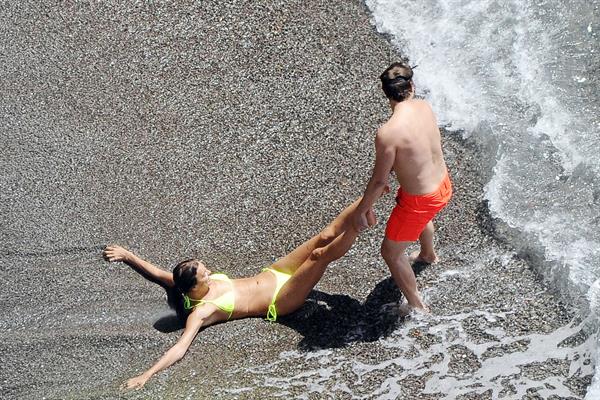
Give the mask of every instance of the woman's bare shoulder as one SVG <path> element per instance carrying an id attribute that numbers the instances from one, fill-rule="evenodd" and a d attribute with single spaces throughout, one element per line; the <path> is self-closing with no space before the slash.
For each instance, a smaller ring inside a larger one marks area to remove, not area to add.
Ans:
<path id="1" fill-rule="evenodd" d="M 188 315 L 186 319 L 186 327 L 190 324 L 194 325 L 199 323 L 203 326 L 208 326 L 221 321 L 219 310 L 214 304 L 209 303 L 205 303 L 194 307 Z"/>

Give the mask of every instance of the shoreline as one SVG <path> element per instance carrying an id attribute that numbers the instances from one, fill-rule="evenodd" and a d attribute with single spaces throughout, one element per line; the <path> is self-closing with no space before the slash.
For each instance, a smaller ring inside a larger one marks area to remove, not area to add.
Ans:
<path id="1" fill-rule="evenodd" d="M 6 96 L 0 103 L 6 118 L 2 126 L 10 153 L 0 164 L 7 190 L 0 202 L 8 217 L 2 237 L 6 250 L 0 257 L 0 279 L 10 283 L 2 298 L 2 393 L 8 398 L 112 398 L 122 396 L 117 386 L 149 365 L 180 336 L 180 331 L 160 332 L 171 328 L 163 292 L 122 265 L 104 263 L 98 250 L 106 243 L 120 243 L 165 268 L 182 258 L 197 256 L 234 277 L 252 274 L 314 233 L 364 189 L 373 161 L 372 133 L 388 113 L 376 79 L 394 52 L 371 23 L 363 0 L 352 4 L 288 2 L 275 9 L 270 4 L 242 3 L 121 6 L 48 7 L 45 16 L 25 4 L 11 5 L 7 13 L 19 15 L 19 25 L 2 19 L 2 26 L 14 33 L 15 45 L 7 49 Z M 152 379 L 142 391 L 125 395 L 129 398 L 272 398 L 278 395 L 299 398 L 443 398 L 443 394 L 490 397 L 490 392 L 533 399 L 553 394 L 582 398 L 590 379 L 586 340 L 577 326 L 567 327 L 575 314 L 554 297 L 525 262 L 488 233 L 490 220 L 482 201 L 485 176 L 475 144 L 444 132 L 444 149 L 456 192 L 452 202 L 437 220 L 437 246 L 442 263 L 419 272 L 418 281 L 434 313 L 430 320 L 399 319 L 392 304 L 400 298 L 378 253 L 385 219 L 394 204 L 390 196 L 377 203 L 378 226 L 361 236 L 348 255 L 330 267 L 304 308 L 275 325 L 256 319 L 230 322 L 203 330 L 183 361 Z M 491 376 L 498 361 L 508 371 Z M 570 368 L 581 367 L 580 373 L 569 376 Z"/>

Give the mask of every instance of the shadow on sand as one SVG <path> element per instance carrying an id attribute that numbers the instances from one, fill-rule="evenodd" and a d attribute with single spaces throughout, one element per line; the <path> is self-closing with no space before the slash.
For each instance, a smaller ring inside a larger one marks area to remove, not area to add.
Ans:
<path id="1" fill-rule="evenodd" d="M 354 342 L 370 342 L 375 341 L 392 333 L 405 319 L 398 309 L 398 305 L 403 297 L 392 278 L 387 278 L 378 283 L 370 293 L 362 305 L 358 300 L 346 295 L 332 295 L 316 290 L 312 291 L 301 309 L 290 315 L 280 318 L 279 322 L 299 332 L 304 337 L 299 344 L 299 350 L 311 350 L 342 347 Z M 417 277 L 429 264 L 416 262 L 411 266 Z"/>
<path id="2" fill-rule="evenodd" d="M 347 295 L 332 295 L 317 290 L 313 290 L 300 310 L 287 316 L 280 318 L 279 322 L 299 332 L 304 337 L 299 344 L 299 350 L 311 350 L 342 347 L 353 342 L 372 342 L 388 335 L 396 329 L 403 319 L 397 309 L 397 305 L 402 296 L 392 279 L 388 278 L 380 282 L 373 290 L 362 304 L 357 300 Z"/>

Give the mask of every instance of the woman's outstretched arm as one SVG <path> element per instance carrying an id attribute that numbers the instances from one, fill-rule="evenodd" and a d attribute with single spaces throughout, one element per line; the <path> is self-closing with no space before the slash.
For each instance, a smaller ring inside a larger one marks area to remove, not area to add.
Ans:
<path id="1" fill-rule="evenodd" d="M 211 317 L 217 308 L 208 304 L 197 308 L 188 316 L 184 332 L 176 344 L 172 347 L 149 369 L 142 374 L 132 378 L 123 383 L 122 389 L 141 389 L 150 378 L 157 373 L 162 370 L 169 367 L 181 359 L 185 354 L 189 348 L 193 340 L 203 325 L 204 326 L 209 325 L 213 322 Z"/>
<path id="2" fill-rule="evenodd" d="M 118 245 L 108 245 L 103 252 L 103 255 L 106 260 L 110 262 L 122 261 L 131 267 L 146 278 L 166 288 L 170 288 L 174 287 L 174 283 L 172 273 L 161 269 L 137 256 L 133 253 Z"/>

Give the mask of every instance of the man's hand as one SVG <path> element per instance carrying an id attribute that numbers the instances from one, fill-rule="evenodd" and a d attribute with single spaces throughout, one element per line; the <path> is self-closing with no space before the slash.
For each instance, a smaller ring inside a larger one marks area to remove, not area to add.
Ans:
<path id="1" fill-rule="evenodd" d="M 114 262 L 121 261 L 126 262 L 132 258 L 133 254 L 129 251 L 120 246 L 116 245 L 108 245 L 103 252 L 103 256 L 106 260 L 110 262 Z"/>
<path id="2" fill-rule="evenodd" d="M 359 213 L 358 211 L 353 215 L 352 222 L 353 226 L 356 231 L 360 232 L 364 230 L 368 227 L 367 214 L 368 213 Z"/>
<path id="3" fill-rule="evenodd" d="M 129 390 L 133 389 L 138 390 L 142 388 L 144 386 L 148 379 L 144 374 L 137 376 L 128 380 L 121 385 L 121 389 L 125 390 Z"/>
<path id="4" fill-rule="evenodd" d="M 352 223 L 354 228 L 359 232 L 371 227 L 377 223 L 376 218 L 372 208 L 369 208 L 366 212 L 362 212 L 356 211 L 352 219 Z"/>
<path id="5" fill-rule="evenodd" d="M 389 193 L 391 189 L 389 185 L 387 184 L 386 184 L 383 190 L 381 195 L 380 196 L 381 198 L 384 194 L 385 195 Z"/>
<path id="6" fill-rule="evenodd" d="M 367 211 L 366 215 L 368 226 L 371 227 L 375 225 L 376 225 L 377 221 L 375 214 L 372 208 L 370 208 L 369 211 Z"/>

